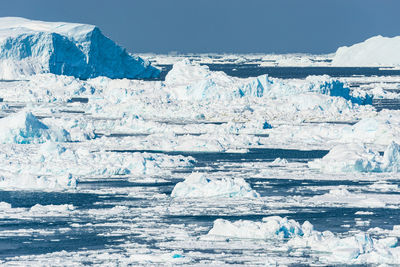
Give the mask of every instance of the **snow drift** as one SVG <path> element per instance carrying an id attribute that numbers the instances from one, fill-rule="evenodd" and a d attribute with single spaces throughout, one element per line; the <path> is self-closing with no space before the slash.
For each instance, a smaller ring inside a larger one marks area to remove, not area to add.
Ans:
<path id="1" fill-rule="evenodd" d="M 0 18 L 0 79 L 19 79 L 23 77 L 40 73 L 49 73 L 72 76 L 84 79 L 100 76 L 106 76 L 112 78 L 148 78 L 157 77 L 161 72 L 139 57 L 132 56 L 124 49 L 102 34 L 98 27 L 91 25 L 55 22 L 44 22 L 12 17 Z"/>
<path id="2" fill-rule="evenodd" d="M 338 49 L 333 59 L 332 64 L 334 66 L 387 66 L 400 65 L 400 36 L 395 37 L 391 38 L 380 36 L 373 36 L 375 37 L 370 38 L 363 42 L 355 44 L 349 47 L 346 46 L 338 48 Z"/>

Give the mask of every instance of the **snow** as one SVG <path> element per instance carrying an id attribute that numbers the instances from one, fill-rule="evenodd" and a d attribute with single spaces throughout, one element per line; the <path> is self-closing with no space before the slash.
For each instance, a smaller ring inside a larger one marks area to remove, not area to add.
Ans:
<path id="1" fill-rule="evenodd" d="M 176 198 L 204 198 L 208 197 L 227 198 L 256 198 L 260 196 L 256 191 L 252 190 L 250 186 L 244 179 L 240 178 L 224 178 L 219 180 L 215 179 L 211 179 L 207 178 L 205 174 L 201 173 L 192 173 L 182 182 L 176 184 L 171 194 L 171 197 Z"/>
<path id="2" fill-rule="evenodd" d="M 35 117 L 31 112 L 27 111 L 22 111 L 20 112 L 9 116 L 5 118 L 0 119 L 0 143 L 17 143 L 21 144 L 38 143 L 42 143 L 48 140 L 51 140 L 57 142 L 63 142 L 70 141 L 70 135 L 65 129 L 54 127 L 47 126 Z"/>
<path id="3" fill-rule="evenodd" d="M 46 22 L 14 17 L 2 17 L 0 21 L 0 79 L 20 79 L 32 75 L 42 73 L 51 73 L 72 76 L 85 79 L 100 76 L 106 76 L 112 78 L 146 78 L 157 77 L 161 72 L 142 59 L 131 55 L 124 49 L 102 34 L 98 27 L 91 25 L 57 22 Z"/>
<path id="4" fill-rule="evenodd" d="M 380 263 L 385 263 L 390 264 L 397 263 L 400 259 L 400 249 L 397 245 L 398 241 L 396 237 L 391 237 L 378 239 L 372 238 L 369 234 L 364 232 L 354 233 L 344 237 L 339 236 L 329 231 L 320 232 L 314 229 L 314 226 L 306 220 L 301 226 L 298 222 L 277 216 L 264 217 L 261 222 L 243 220 L 232 222 L 221 219 L 217 219 L 208 234 L 202 237 L 204 240 L 223 240 L 227 238 L 248 239 L 279 240 L 281 248 L 289 250 L 296 248 L 304 248 L 309 247 L 312 251 L 323 252 L 320 257 L 321 262 L 353 264 Z"/>
<path id="5" fill-rule="evenodd" d="M 391 66 L 400 65 L 400 53 L 398 52 L 400 49 L 400 36 L 393 37 L 391 38 L 378 35 L 370 38 L 360 43 L 355 44 L 349 47 L 346 46 L 338 48 L 332 62 L 333 66 L 380 66 Z"/>

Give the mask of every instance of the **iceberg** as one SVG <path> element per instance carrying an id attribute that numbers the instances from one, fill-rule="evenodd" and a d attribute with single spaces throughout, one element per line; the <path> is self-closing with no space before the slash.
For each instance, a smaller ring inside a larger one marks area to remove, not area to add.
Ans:
<path id="1" fill-rule="evenodd" d="M 347 236 L 342 237 L 329 231 L 322 232 L 315 230 L 313 225 L 307 221 L 301 224 L 294 220 L 275 216 L 263 218 L 261 222 L 242 220 L 232 222 L 222 219 L 215 220 L 212 228 L 206 235 L 202 236 L 202 240 L 216 241 L 227 240 L 227 238 L 244 239 L 260 239 L 268 242 L 272 241 L 272 245 L 287 249 L 289 251 L 296 249 L 303 249 L 308 248 L 315 252 L 321 262 L 361 264 L 370 263 L 398 263 L 400 259 L 399 248 L 397 244 L 398 241 L 396 237 L 384 237 L 379 239 L 375 239 L 365 232 L 351 233 Z"/>
<path id="2" fill-rule="evenodd" d="M 86 79 L 99 76 L 105 76 L 111 78 L 149 78 L 158 77 L 160 71 L 139 57 L 133 56 L 102 33 L 98 27 L 91 25 L 57 22 L 45 22 L 13 17 L 0 18 L 0 79 L 20 79 L 34 74 L 45 73 L 73 76 L 77 78 Z"/>
<path id="3" fill-rule="evenodd" d="M 308 163 L 309 167 L 313 168 L 317 168 L 326 173 L 349 172 L 365 172 L 380 171 L 380 157 L 378 153 L 369 149 L 363 145 L 357 144 L 341 144 L 332 148 L 328 154 L 321 159 L 317 159 Z"/>
<path id="4" fill-rule="evenodd" d="M 56 127 L 52 127 L 47 125 L 43 123 L 29 111 L 22 111 L 4 118 L 0 119 L 0 143 L 15 143 L 19 144 L 42 143 L 46 142 L 47 140 L 51 140 L 57 142 L 66 142 L 71 141 L 70 134 L 64 129 Z"/>
<path id="5" fill-rule="evenodd" d="M 0 188 L 10 186 L 10 187 L 29 188 L 38 186 L 50 189 L 57 186 L 68 187 L 75 184 L 74 180 L 81 180 L 86 178 L 101 177 L 122 176 L 131 178 L 166 175 L 170 175 L 173 168 L 185 168 L 189 169 L 193 167 L 194 158 L 178 155 L 170 155 L 141 153 L 137 152 L 133 153 L 124 153 L 100 151 L 93 151 L 94 147 L 90 149 L 86 149 L 78 143 L 55 143 L 48 140 L 46 143 L 20 146 L 12 144 L 8 145 L 3 145 L 0 149 L 0 167 L 3 177 L 0 184 Z"/>
<path id="6" fill-rule="evenodd" d="M 391 143 L 386 149 L 383 156 L 382 165 L 382 169 L 387 172 L 399 172 L 400 170 L 400 145 L 392 141 Z"/>
<path id="7" fill-rule="evenodd" d="M 231 198 L 243 197 L 250 198 L 256 198 L 260 196 L 256 191 L 252 190 L 250 186 L 244 179 L 240 178 L 233 179 L 231 178 L 226 178 L 219 180 L 212 180 L 207 178 L 204 174 L 200 173 L 193 173 L 182 182 L 179 182 L 174 188 L 171 194 L 171 197 L 176 198 L 201 198 L 208 197 Z"/>
<path id="8" fill-rule="evenodd" d="M 357 144 L 341 144 L 332 148 L 328 154 L 321 159 L 317 159 L 308 163 L 308 167 L 318 169 L 322 172 L 329 173 L 356 172 L 400 172 L 400 145 L 392 141 L 385 150 L 382 157 L 378 152 L 366 147 L 365 145 Z"/>
<path id="9" fill-rule="evenodd" d="M 355 44 L 349 47 L 346 46 L 338 48 L 332 62 L 332 66 L 387 66 L 400 65 L 400 36 L 395 37 L 391 38 L 378 35 L 370 38 L 360 43 Z"/>

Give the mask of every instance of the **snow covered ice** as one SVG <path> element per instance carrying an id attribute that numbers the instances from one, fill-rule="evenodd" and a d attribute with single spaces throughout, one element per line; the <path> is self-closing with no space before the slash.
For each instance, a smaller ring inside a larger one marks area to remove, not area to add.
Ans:
<path id="1" fill-rule="evenodd" d="M 305 66 L 325 66 L 326 72 L 332 70 L 343 50 L 331 55 L 142 55 L 143 60 L 130 54 L 103 35 L 97 27 L 81 24 L 40 22 L 16 18 L 1 18 L 0 23 L 0 79 L 0 109 L 0 239 L 8 244 L 0 254 L 1 265 L 74 265 L 91 264 L 111 266 L 118 265 L 247 265 L 252 266 L 279 265 L 398 264 L 400 260 L 398 219 L 400 215 L 400 120 L 399 101 L 400 75 L 359 75 L 359 69 L 336 70 L 337 75 L 310 75 L 316 70 Z M 271 73 L 250 75 L 270 64 L 279 66 L 302 66 L 303 76 L 276 77 Z M 160 79 L 146 80 L 161 73 L 156 67 L 165 68 Z M 144 58 L 150 59 L 153 67 Z"/>

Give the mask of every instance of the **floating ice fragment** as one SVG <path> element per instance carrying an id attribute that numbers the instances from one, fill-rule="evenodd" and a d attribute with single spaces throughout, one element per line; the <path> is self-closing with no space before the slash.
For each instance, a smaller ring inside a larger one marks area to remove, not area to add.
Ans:
<path id="1" fill-rule="evenodd" d="M 330 173 L 345 172 L 364 172 L 379 171 L 380 157 L 378 153 L 371 150 L 362 145 L 358 144 L 344 144 L 342 145 L 338 145 L 332 148 L 328 154 L 321 159 L 317 159 L 308 163 L 311 168 L 317 168 L 324 172 Z"/>
<path id="2" fill-rule="evenodd" d="M 285 166 L 289 163 L 288 162 L 287 160 L 283 158 L 284 159 L 280 158 L 276 158 L 271 164 L 273 166 Z"/>
<path id="3" fill-rule="evenodd" d="M 400 170 L 400 145 L 392 141 L 388 147 L 386 149 L 384 153 L 382 165 L 382 169 L 387 172 L 399 172 Z"/>
<path id="4" fill-rule="evenodd" d="M 350 172 L 400 172 L 400 145 L 392 141 L 385 151 L 383 157 L 379 155 L 379 153 L 368 148 L 364 145 L 356 144 L 343 144 L 333 147 L 328 154 L 321 159 L 317 159 L 308 163 L 309 167 L 319 169 L 323 172 L 331 173 Z M 378 188 L 380 184 L 376 184 L 375 187 Z"/>
<path id="5" fill-rule="evenodd" d="M 36 117 L 30 112 L 26 111 L 21 111 L 21 112 L 14 114 L 4 118 L 0 119 L 0 143 L 17 143 L 21 144 L 38 143 L 43 143 L 49 140 L 57 142 L 63 142 L 70 141 L 70 136 L 68 132 L 64 129 L 56 127 L 52 127 L 44 124 Z"/>
<path id="6" fill-rule="evenodd" d="M 252 190 L 250 186 L 244 179 L 240 178 L 235 178 L 212 179 L 207 178 L 204 174 L 200 173 L 193 173 L 182 182 L 179 182 L 174 188 L 171 194 L 171 197 L 178 198 L 200 198 L 209 197 L 232 198 L 240 197 L 253 198 L 259 197 L 259 195 L 256 191 Z"/>
<path id="7" fill-rule="evenodd" d="M 70 174 L 66 174 L 58 176 L 33 175 L 25 172 L 19 173 L 12 173 L 2 174 L 0 177 L 0 188 L 10 190 L 16 189 L 23 190 L 56 190 L 75 189 L 77 184 L 77 179 Z"/>

